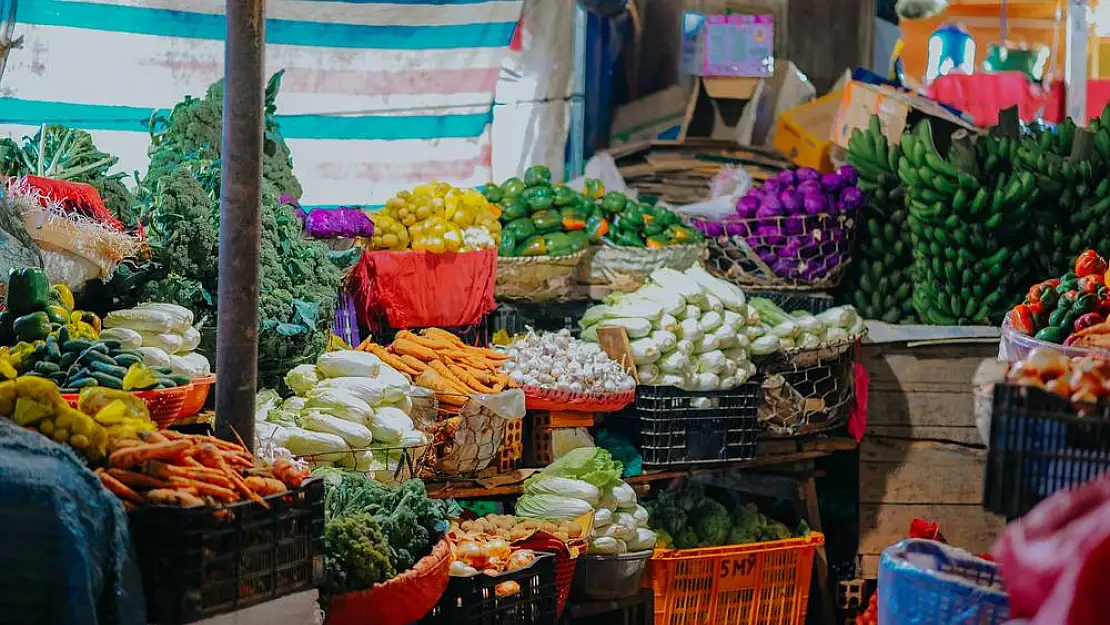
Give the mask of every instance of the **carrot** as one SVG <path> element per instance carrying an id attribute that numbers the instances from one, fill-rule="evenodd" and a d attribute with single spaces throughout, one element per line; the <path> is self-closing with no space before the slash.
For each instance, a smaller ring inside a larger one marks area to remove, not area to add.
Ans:
<path id="1" fill-rule="evenodd" d="M 123 484 L 133 488 L 151 489 L 152 488 L 168 488 L 168 482 L 145 474 L 127 470 L 117 469 L 108 469 L 106 473 Z"/>
<path id="2" fill-rule="evenodd" d="M 469 375 L 473 376 L 478 382 L 487 386 L 491 386 L 494 382 L 493 376 L 488 371 L 464 364 L 463 367 Z"/>
<path id="3" fill-rule="evenodd" d="M 126 447 L 112 452 L 109 457 L 109 463 L 112 467 L 126 469 L 149 460 L 163 459 L 178 456 L 192 445 L 187 439 L 160 443 L 145 444 L 137 446 Z"/>
<path id="4" fill-rule="evenodd" d="M 467 402 L 468 398 L 459 394 L 458 390 L 445 379 L 433 370 L 429 369 L 421 374 L 414 382 L 418 385 L 436 391 L 438 400 L 444 403 L 457 406 L 463 405 Z"/>
<path id="5" fill-rule="evenodd" d="M 139 432 L 138 435 L 141 440 L 146 443 L 161 443 L 170 440 L 158 431 L 151 430 L 153 431 L 147 431 Z"/>
<path id="6" fill-rule="evenodd" d="M 267 508 L 269 508 L 269 504 L 247 487 L 239 475 L 227 467 L 219 450 L 214 444 L 206 443 L 200 446 L 197 453 L 197 459 L 207 467 L 219 469 L 225 472 L 227 477 L 236 491 Z"/>
<path id="7" fill-rule="evenodd" d="M 496 351 L 484 348 L 474 348 L 477 353 L 487 359 L 497 362 L 504 361 L 508 359 L 507 355 Z"/>
<path id="8" fill-rule="evenodd" d="M 410 355 L 404 355 L 399 358 L 411 369 L 417 372 L 413 375 L 418 375 L 429 368 L 428 364 Z"/>
<path id="9" fill-rule="evenodd" d="M 193 440 L 203 443 L 209 443 L 214 445 L 219 448 L 230 451 L 234 451 L 247 453 L 243 445 L 229 442 L 212 436 L 202 435 L 192 435 Z"/>
<path id="10" fill-rule="evenodd" d="M 375 345 L 371 337 L 367 337 L 355 348 L 357 351 L 370 352 Z"/>
<path id="11" fill-rule="evenodd" d="M 146 492 L 146 499 L 152 503 L 166 505 L 173 505 L 183 507 L 199 507 L 204 505 L 204 501 L 198 497 L 189 493 L 171 489 L 156 489 Z"/>
<path id="12" fill-rule="evenodd" d="M 464 363 L 471 367 L 484 370 L 493 371 L 497 369 L 499 366 L 480 356 L 469 355 L 464 359 Z"/>
<path id="13" fill-rule="evenodd" d="M 115 451 L 115 450 L 144 445 L 144 443 L 137 439 L 119 439 L 112 442 L 112 450 Z"/>
<path id="14" fill-rule="evenodd" d="M 417 375 L 419 371 L 410 366 L 399 357 L 390 353 L 384 348 L 373 343 L 367 351 L 376 356 L 386 364 L 395 370 L 412 375 Z"/>
<path id="15" fill-rule="evenodd" d="M 458 389 L 464 394 L 469 394 L 472 390 L 464 381 L 460 379 L 444 364 L 438 361 L 434 361 L 428 364 L 432 369 L 446 380 L 450 384 Z"/>
<path id="16" fill-rule="evenodd" d="M 452 333 L 438 328 L 428 328 L 423 331 L 424 337 L 436 338 L 454 345 L 457 347 L 467 348 L 464 342 L 458 337 Z"/>
<path id="17" fill-rule="evenodd" d="M 406 341 L 411 341 L 437 352 L 455 350 L 456 345 L 444 341 L 426 336 L 422 336 L 410 333 L 406 336 L 400 338 Z"/>
<path id="18" fill-rule="evenodd" d="M 120 499 L 137 503 L 143 500 L 133 489 L 119 481 L 104 471 L 98 471 L 99 477 L 103 485 Z"/>
<path id="19" fill-rule="evenodd" d="M 164 437 L 170 440 L 181 440 L 190 438 L 186 435 L 172 430 L 167 429 L 160 432 Z"/>
<path id="20" fill-rule="evenodd" d="M 437 352 L 412 341 L 398 338 L 394 340 L 392 347 L 395 353 L 403 356 L 407 355 L 426 362 L 436 360 L 438 360 Z"/>
<path id="21" fill-rule="evenodd" d="M 455 376 L 471 388 L 483 393 L 493 393 L 492 389 L 481 382 L 464 368 L 457 365 L 450 365 L 448 368 Z"/>
<path id="22" fill-rule="evenodd" d="M 171 481 L 175 478 L 181 478 L 212 483 L 225 488 L 231 488 L 231 483 L 224 472 L 220 469 L 203 467 L 199 468 L 191 467 L 182 467 L 154 461 L 144 465 L 147 473 L 157 478 Z"/>
<path id="23" fill-rule="evenodd" d="M 195 489 L 196 494 L 210 496 L 223 501 L 235 501 L 239 499 L 237 493 L 230 489 L 203 482 L 181 477 L 176 477 L 171 480 L 171 484 L 175 487 L 183 487 Z"/>
<path id="24" fill-rule="evenodd" d="M 251 476 L 244 479 L 245 484 L 253 491 L 261 495 L 267 496 L 284 492 L 288 489 L 284 483 L 279 480 L 272 478 L 267 478 L 260 476 Z"/>

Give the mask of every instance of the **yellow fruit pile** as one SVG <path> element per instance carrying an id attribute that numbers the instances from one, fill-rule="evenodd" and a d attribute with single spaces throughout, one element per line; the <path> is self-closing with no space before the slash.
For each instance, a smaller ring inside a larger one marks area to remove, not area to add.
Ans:
<path id="1" fill-rule="evenodd" d="M 370 250 L 400 250 L 409 249 L 439 253 L 464 251 L 484 247 L 495 247 L 500 243 L 501 225 L 499 221 L 500 209 L 491 203 L 477 190 L 455 188 L 441 181 L 416 186 L 412 191 L 401 191 L 387 201 L 384 209 L 369 213 L 375 225 L 375 232 L 369 243 Z"/>

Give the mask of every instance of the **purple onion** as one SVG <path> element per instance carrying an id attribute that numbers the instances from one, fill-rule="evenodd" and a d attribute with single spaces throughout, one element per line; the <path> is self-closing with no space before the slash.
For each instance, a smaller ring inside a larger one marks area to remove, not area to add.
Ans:
<path id="1" fill-rule="evenodd" d="M 797 258 L 802 247 L 801 241 L 796 238 L 791 238 L 782 246 L 777 248 L 776 252 L 778 257 L 788 259 Z"/>
<path id="2" fill-rule="evenodd" d="M 804 206 L 805 212 L 809 215 L 818 215 L 826 213 L 828 209 L 828 203 L 826 197 L 822 194 L 807 194 L 804 198 Z"/>
<path id="3" fill-rule="evenodd" d="M 816 169 L 807 167 L 801 167 L 795 173 L 795 177 L 799 182 L 812 181 L 820 181 L 821 175 Z"/>
<path id="4" fill-rule="evenodd" d="M 752 247 L 758 247 L 761 245 L 766 245 L 775 246 L 784 244 L 786 240 L 778 226 L 774 225 L 761 225 L 756 229 L 755 236 L 755 242 Z"/>
<path id="5" fill-rule="evenodd" d="M 784 219 L 784 231 L 789 235 L 802 235 L 806 229 L 805 217 L 794 215 L 793 216 L 789 216 Z"/>
<path id="6" fill-rule="evenodd" d="M 786 186 L 793 186 L 798 182 L 796 178 L 795 173 L 793 170 L 786 169 L 779 172 L 776 177 L 779 180 Z"/>
<path id="7" fill-rule="evenodd" d="M 834 173 L 824 174 L 820 180 L 822 187 L 829 192 L 838 192 L 844 185 L 844 181 L 838 174 Z"/>
<path id="8" fill-rule="evenodd" d="M 780 181 L 775 178 L 770 178 L 763 182 L 762 188 L 766 194 L 776 194 L 784 189 L 785 185 Z"/>
<path id="9" fill-rule="evenodd" d="M 837 171 L 846 186 L 855 186 L 858 182 L 858 177 L 856 169 L 850 165 L 845 165 Z"/>
<path id="10" fill-rule="evenodd" d="M 779 193 L 778 198 L 784 210 L 784 214 L 799 214 L 804 213 L 803 200 L 803 196 L 796 191 L 791 189 L 787 189 Z"/>
<path id="11" fill-rule="evenodd" d="M 725 230 L 722 224 L 715 222 L 707 222 L 703 231 L 704 234 L 709 237 L 715 237 L 723 235 Z"/>
<path id="12" fill-rule="evenodd" d="M 797 278 L 799 274 L 798 265 L 796 260 L 780 258 L 774 262 L 771 268 L 774 273 L 780 277 L 791 279 Z"/>
<path id="13" fill-rule="evenodd" d="M 823 194 L 824 190 L 818 181 L 809 180 L 800 183 L 795 190 L 803 195 L 803 196 L 812 193 Z"/>
<path id="14" fill-rule="evenodd" d="M 858 187 L 851 186 L 841 190 L 839 197 L 839 205 L 842 211 L 847 212 L 853 212 L 863 206 L 864 202 L 864 196 L 862 191 Z"/>
<path id="15" fill-rule="evenodd" d="M 762 200 L 759 208 L 756 213 L 756 217 L 764 218 L 771 217 L 777 217 L 783 215 L 783 207 L 778 198 L 771 196 L 767 196 Z"/>
<path id="16" fill-rule="evenodd" d="M 761 204 L 761 198 L 750 192 L 738 200 L 736 207 L 736 214 L 744 218 L 754 218 Z"/>
<path id="17" fill-rule="evenodd" d="M 846 231 L 841 228 L 832 228 L 826 231 L 825 230 L 826 239 L 830 241 L 838 242 L 842 242 L 846 240 L 847 236 Z"/>
<path id="18" fill-rule="evenodd" d="M 770 265 L 774 264 L 775 262 L 779 260 L 775 253 L 773 251 L 763 248 L 765 249 L 760 249 L 757 253 L 757 255 L 765 264 Z"/>
<path id="19" fill-rule="evenodd" d="M 724 222 L 725 233 L 729 236 L 747 236 L 750 232 L 750 230 L 747 223 L 733 220 L 726 220 Z"/>

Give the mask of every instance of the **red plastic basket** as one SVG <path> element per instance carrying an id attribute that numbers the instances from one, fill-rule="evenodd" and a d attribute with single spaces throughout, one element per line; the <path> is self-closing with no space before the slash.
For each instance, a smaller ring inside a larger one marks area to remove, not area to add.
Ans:
<path id="1" fill-rule="evenodd" d="M 415 622 L 424 616 L 436 606 L 447 587 L 452 559 L 450 542 L 441 538 L 429 555 L 423 558 L 411 569 L 390 580 L 366 590 L 344 593 L 330 598 L 325 625 L 404 625 Z"/>
<path id="2" fill-rule="evenodd" d="M 133 394 L 143 400 L 147 407 L 151 417 L 161 429 L 168 427 L 178 419 L 186 399 L 193 388 L 192 383 L 174 388 L 132 392 Z M 79 394 L 63 394 L 62 397 L 74 408 L 78 407 Z"/>
<path id="3" fill-rule="evenodd" d="M 215 374 L 194 379 L 191 384 L 191 390 L 185 398 L 180 412 L 176 418 L 185 418 L 198 414 L 204 407 L 211 389 L 216 380 Z"/>
<path id="4" fill-rule="evenodd" d="M 532 410 L 591 412 L 615 412 L 621 410 L 631 404 L 636 396 L 635 388 L 624 392 L 602 395 L 594 395 L 539 387 L 525 386 L 523 390 L 526 398 L 526 409 Z"/>
<path id="5" fill-rule="evenodd" d="M 538 532 L 530 537 L 521 541 L 513 542 L 514 546 L 533 550 L 553 553 L 555 558 L 555 578 L 558 614 L 561 615 L 570 593 L 577 563 L 577 550 L 555 537 L 545 532 Z M 584 549 L 586 544 L 578 545 Z"/>

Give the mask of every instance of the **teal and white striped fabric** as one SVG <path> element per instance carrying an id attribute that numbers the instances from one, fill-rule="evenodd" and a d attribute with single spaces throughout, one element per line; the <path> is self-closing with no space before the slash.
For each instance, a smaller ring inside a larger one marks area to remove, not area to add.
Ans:
<path id="1" fill-rule="evenodd" d="M 501 63 L 521 14 L 522 0 L 268 0 L 267 5 L 267 73 L 286 69 L 278 104 L 282 128 L 294 155 L 295 169 L 305 188 L 305 205 L 381 204 L 399 189 L 437 178 L 462 186 L 488 182 L 491 168 L 490 127 L 493 96 Z M 168 108 L 188 94 L 199 95 L 223 74 L 224 0 L 18 0 L 16 35 L 24 38 L 23 48 L 12 50 L 1 86 L 0 134 L 31 135 L 39 123 L 62 123 L 90 130 L 100 149 L 120 156 L 123 170 L 144 170 L 149 142 L 145 126 L 153 110 Z"/>

